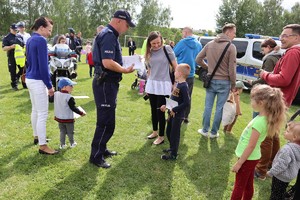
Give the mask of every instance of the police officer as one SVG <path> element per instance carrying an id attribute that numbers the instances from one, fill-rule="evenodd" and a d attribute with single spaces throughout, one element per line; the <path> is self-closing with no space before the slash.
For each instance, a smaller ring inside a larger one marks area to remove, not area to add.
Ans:
<path id="1" fill-rule="evenodd" d="M 119 35 L 126 32 L 129 27 L 135 27 L 135 25 L 132 21 L 130 14 L 124 10 L 117 10 L 114 14 L 110 22 L 95 39 L 95 47 L 93 50 L 93 60 L 95 64 L 95 75 L 93 81 L 93 89 L 94 97 L 97 109 L 97 120 L 95 132 L 91 147 L 90 162 L 98 167 L 109 168 L 110 164 L 105 161 L 105 157 L 116 155 L 117 152 L 108 150 L 106 144 L 112 136 L 115 128 L 115 114 L 117 95 L 119 87 L 119 83 L 122 78 L 122 73 L 129 73 L 134 72 L 133 65 L 128 68 L 123 68 L 121 47 L 118 39 Z"/>
<path id="2" fill-rule="evenodd" d="M 7 52 L 8 62 L 8 68 L 10 73 L 11 79 L 11 86 L 14 91 L 18 90 L 17 84 L 19 78 L 17 74 L 17 67 L 14 55 L 15 51 L 15 47 L 17 43 L 18 44 L 23 47 L 24 47 L 24 43 L 22 37 L 20 37 L 16 35 L 17 31 L 17 27 L 16 24 L 11 24 L 10 27 L 10 33 L 3 38 L 2 43 L 2 49 Z"/>

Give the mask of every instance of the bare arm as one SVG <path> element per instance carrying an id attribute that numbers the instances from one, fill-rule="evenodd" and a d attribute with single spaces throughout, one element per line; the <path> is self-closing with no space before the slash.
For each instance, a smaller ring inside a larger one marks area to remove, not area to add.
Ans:
<path id="1" fill-rule="evenodd" d="M 252 132 L 248 146 L 246 148 L 240 158 L 235 164 L 232 168 L 232 172 L 233 172 L 237 173 L 245 161 L 246 161 L 253 151 L 256 145 L 260 134 L 257 130 L 253 128 L 252 131 Z"/>
<path id="2" fill-rule="evenodd" d="M 170 63 L 172 63 L 172 66 L 174 70 L 174 72 L 177 66 L 178 65 L 176 60 L 174 60 Z"/>
<path id="3" fill-rule="evenodd" d="M 4 52 L 5 51 L 8 51 L 14 49 L 15 49 L 15 44 L 14 44 L 10 46 L 6 46 L 2 48 Z"/>

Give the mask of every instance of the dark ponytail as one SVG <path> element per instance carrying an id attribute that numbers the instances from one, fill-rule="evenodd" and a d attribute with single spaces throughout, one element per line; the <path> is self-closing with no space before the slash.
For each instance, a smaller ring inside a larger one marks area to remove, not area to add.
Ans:
<path id="1" fill-rule="evenodd" d="M 50 24 L 53 25 L 53 21 L 49 18 L 42 16 L 38 18 L 37 18 L 34 23 L 32 27 L 31 26 L 31 30 L 36 31 L 42 26 L 45 28 Z"/>

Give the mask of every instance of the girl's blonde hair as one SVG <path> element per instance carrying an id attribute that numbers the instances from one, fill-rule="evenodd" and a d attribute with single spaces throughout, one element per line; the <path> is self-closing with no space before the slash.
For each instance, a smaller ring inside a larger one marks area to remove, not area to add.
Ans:
<path id="1" fill-rule="evenodd" d="M 294 136 L 295 138 L 296 136 L 297 140 L 300 140 L 300 122 L 296 122 L 292 121 L 288 123 L 287 126 L 288 128 L 289 126 L 289 130 L 293 132 L 292 133 Z"/>
<path id="2" fill-rule="evenodd" d="M 259 85 L 261 84 L 258 84 L 253 87 L 251 91 L 251 99 L 253 100 L 257 103 L 262 103 L 264 107 L 264 111 L 266 112 L 268 132 L 268 136 L 272 137 L 273 136 L 279 132 L 283 124 L 286 120 L 286 107 L 284 99 L 283 94 L 280 89 L 276 88 L 273 88 L 265 84 Z"/>
<path id="3" fill-rule="evenodd" d="M 154 40 L 159 37 L 161 38 L 161 45 L 163 45 L 163 40 L 161 35 L 160 32 L 156 31 L 154 31 L 150 33 L 147 39 L 147 43 L 146 47 L 145 58 L 146 62 L 148 62 L 150 58 L 151 50 L 151 46 L 150 42 Z"/>

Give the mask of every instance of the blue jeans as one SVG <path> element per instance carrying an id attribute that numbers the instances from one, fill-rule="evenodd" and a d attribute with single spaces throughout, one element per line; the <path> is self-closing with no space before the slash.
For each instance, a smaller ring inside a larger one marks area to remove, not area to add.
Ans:
<path id="1" fill-rule="evenodd" d="M 213 124 L 211 131 L 211 134 L 215 134 L 218 132 L 222 118 L 223 108 L 224 105 L 227 100 L 230 90 L 230 81 L 228 80 L 215 80 L 213 79 L 209 88 L 206 89 L 205 109 L 203 115 L 203 123 L 202 121 L 203 128 L 203 132 L 208 132 L 210 128 L 210 120 L 211 118 L 212 110 L 214 103 L 216 95 L 217 96 L 216 109 L 214 117 Z"/>

